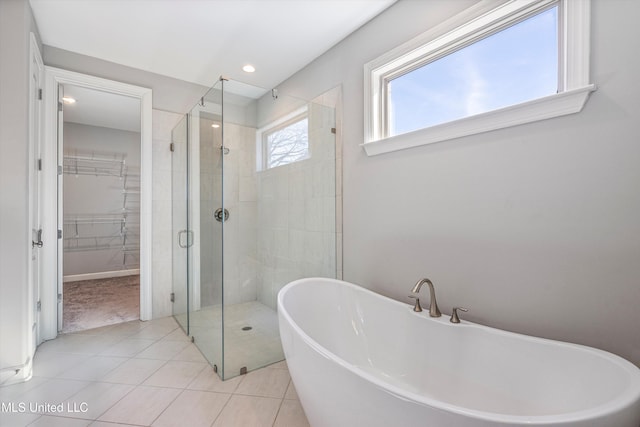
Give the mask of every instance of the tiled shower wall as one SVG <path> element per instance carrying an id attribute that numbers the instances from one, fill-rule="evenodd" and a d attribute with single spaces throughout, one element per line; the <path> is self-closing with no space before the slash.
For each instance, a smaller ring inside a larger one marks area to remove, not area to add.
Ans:
<path id="1" fill-rule="evenodd" d="M 221 137 L 221 128 L 212 128 L 213 120 L 200 118 L 200 181 L 201 275 L 201 302 L 203 307 L 221 303 L 222 234 L 222 224 L 214 219 L 213 212 L 222 206 L 222 180 L 224 179 L 224 206 L 229 212 L 229 218 L 224 224 L 224 255 L 225 305 L 253 301 L 257 299 L 257 275 L 258 271 L 257 250 L 257 201 L 255 155 L 255 128 L 225 122 L 224 134 L 225 146 L 229 151 L 224 156 L 224 178 L 222 177 Z"/>
<path id="2" fill-rule="evenodd" d="M 335 108 L 316 104 L 309 104 L 309 128 L 310 158 L 293 164 L 256 172 L 256 128 L 225 122 L 225 146 L 230 152 L 224 156 L 224 206 L 230 213 L 224 227 L 224 253 L 225 305 L 258 300 L 275 310 L 277 293 L 287 283 L 298 278 L 315 276 L 336 277 L 336 166 L 335 135 L 331 132 L 335 125 Z M 221 173 L 220 130 L 212 128 L 213 121 L 200 118 L 200 156 L 201 298 L 202 306 L 220 304 L 222 248 L 221 241 L 222 226 L 213 217 L 213 212 L 221 206 Z"/>
<path id="3" fill-rule="evenodd" d="M 332 130 L 335 126 L 335 109 L 312 102 L 309 106 L 309 142 L 310 158 L 301 161 L 258 172 L 257 176 L 258 194 L 257 202 L 258 216 L 257 254 L 259 263 L 257 296 L 259 301 L 275 310 L 278 291 L 287 283 L 298 278 L 319 276 L 336 277 L 336 168 L 335 135 Z"/>

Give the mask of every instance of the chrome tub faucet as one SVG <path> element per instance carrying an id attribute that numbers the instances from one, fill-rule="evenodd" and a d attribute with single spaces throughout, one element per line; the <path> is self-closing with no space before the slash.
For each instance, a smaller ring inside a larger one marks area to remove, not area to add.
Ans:
<path id="1" fill-rule="evenodd" d="M 427 278 L 422 278 L 424 279 L 419 280 L 413 288 L 412 291 L 414 294 L 418 294 L 423 284 L 427 284 L 429 288 L 430 296 L 429 313 L 430 317 L 440 317 L 441 313 L 437 305 L 434 287 L 433 283 Z"/>

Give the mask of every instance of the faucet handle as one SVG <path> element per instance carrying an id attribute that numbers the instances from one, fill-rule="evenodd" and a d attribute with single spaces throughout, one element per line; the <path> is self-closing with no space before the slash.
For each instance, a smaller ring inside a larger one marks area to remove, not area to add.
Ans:
<path id="1" fill-rule="evenodd" d="M 451 323 L 460 323 L 460 320 L 458 314 L 458 310 L 465 312 L 469 312 L 467 308 L 459 307 L 453 307 L 452 312 L 452 314 L 450 320 Z"/>
<path id="2" fill-rule="evenodd" d="M 415 303 L 413 310 L 413 311 L 418 312 L 419 312 L 423 311 L 421 306 L 419 298 L 413 295 L 411 295 L 408 297 L 416 300 Z"/>

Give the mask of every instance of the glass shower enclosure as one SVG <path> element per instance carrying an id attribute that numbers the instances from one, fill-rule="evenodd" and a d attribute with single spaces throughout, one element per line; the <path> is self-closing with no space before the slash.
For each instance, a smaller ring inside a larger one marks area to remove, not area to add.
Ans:
<path id="1" fill-rule="evenodd" d="M 341 206 L 336 164 L 336 96 L 323 96 L 311 102 L 238 82 L 221 78 L 172 131 L 172 299 L 173 315 L 223 380 L 285 359 L 278 332 L 277 295 L 280 289 L 290 281 L 305 277 L 340 277 L 337 255 L 340 243 L 336 211 Z"/>

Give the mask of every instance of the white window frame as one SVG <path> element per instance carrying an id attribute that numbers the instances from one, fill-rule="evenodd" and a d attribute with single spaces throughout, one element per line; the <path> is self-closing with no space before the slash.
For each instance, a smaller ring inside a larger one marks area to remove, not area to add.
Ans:
<path id="1" fill-rule="evenodd" d="M 584 106 L 591 92 L 597 88 L 590 81 L 589 69 L 590 51 L 590 0 L 483 0 L 430 30 L 373 60 L 364 66 L 365 94 L 364 105 L 365 123 L 363 148 L 369 156 L 390 152 L 518 125 L 580 112 Z M 558 4 L 559 38 L 559 62 L 558 93 L 506 107 L 394 136 L 388 136 L 385 126 L 387 103 L 386 94 L 388 82 L 393 78 L 426 64 L 538 13 L 554 4 Z"/>
<path id="2" fill-rule="evenodd" d="M 258 129 L 256 133 L 256 166 L 258 171 L 265 171 L 279 167 L 285 166 L 305 160 L 311 157 L 311 149 L 309 135 L 307 130 L 308 140 L 308 145 L 307 156 L 296 161 L 289 163 L 272 167 L 268 167 L 267 151 L 265 145 L 267 144 L 266 137 L 272 133 L 288 126 L 289 125 L 305 119 L 309 120 L 309 115 L 308 106 L 305 105 L 278 119 Z"/>

